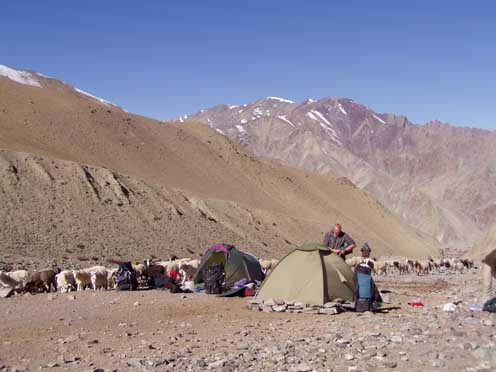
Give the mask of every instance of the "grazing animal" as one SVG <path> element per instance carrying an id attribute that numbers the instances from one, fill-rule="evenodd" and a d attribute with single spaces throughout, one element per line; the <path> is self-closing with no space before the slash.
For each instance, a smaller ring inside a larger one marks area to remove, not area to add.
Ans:
<path id="1" fill-rule="evenodd" d="M 24 289 L 25 284 L 26 284 L 29 279 L 29 272 L 26 270 L 18 270 L 10 272 L 6 274 L 19 283 L 18 287 L 15 289 Z"/>
<path id="2" fill-rule="evenodd" d="M 66 293 L 72 291 L 74 288 L 74 276 L 72 271 L 68 270 L 64 270 L 57 274 L 56 277 L 57 289 L 61 291 L 62 293 Z"/>
<path id="3" fill-rule="evenodd" d="M 116 284 L 115 277 L 116 279 L 117 270 L 116 268 L 112 268 L 107 271 L 107 279 L 108 285 L 107 283 L 108 289 L 114 289 Z"/>
<path id="4" fill-rule="evenodd" d="M 272 271 L 278 263 L 279 261 L 275 259 L 271 259 L 267 260 L 260 260 L 260 264 L 262 268 L 262 269 L 266 275 Z"/>
<path id="5" fill-rule="evenodd" d="M 387 275 L 387 273 L 389 265 L 387 261 L 378 261 L 375 263 L 374 270 L 377 275 Z"/>
<path id="6" fill-rule="evenodd" d="M 53 291 L 57 291 L 56 275 L 60 270 L 56 270 L 49 269 L 51 270 L 44 270 L 34 273 L 30 276 L 30 280 L 27 282 L 25 287 L 27 291 L 31 292 L 31 293 L 40 291 L 49 293 L 53 288 Z"/>
<path id="7" fill-rule="evenodd" d="M 73 272 L 74 278 L 76 285 L 78 291 L 82 291 L 88 287 L 91 287 L 91 275 L 90 273 L 83 270 L 74 270 Z"/>
<path id="8" fill-rule="evenodd" d="M 0 285 L 7 288 L 12 288 L 14 289 L 19 287 L 21 283 L 14 279 L 6 273 L 2 271 L 0 271 Z"/>
<path id="9" fill-rule="evenodd" d="M 91 284 L 93 288 L 94 291 L 101 290 L 107 290 L 108 288 L 108 274 L 107 270 L 101 270 L 97 271 L 91 272 Z"/>

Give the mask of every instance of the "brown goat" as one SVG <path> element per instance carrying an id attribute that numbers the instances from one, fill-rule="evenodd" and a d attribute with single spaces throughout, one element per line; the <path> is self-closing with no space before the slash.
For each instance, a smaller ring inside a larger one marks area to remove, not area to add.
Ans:
<path id="1" fill-rule="evenodd" d="M 56 278 L 57 271 L 53 270 L 42 270 L 44 271 L 35 272 L 31 275 L 30 279 L 26 284 L 25 289 L 31 293 L 36 292 L 45 292 L 50 293 L 52 288 L 56 293 L 57 289 Z"/>

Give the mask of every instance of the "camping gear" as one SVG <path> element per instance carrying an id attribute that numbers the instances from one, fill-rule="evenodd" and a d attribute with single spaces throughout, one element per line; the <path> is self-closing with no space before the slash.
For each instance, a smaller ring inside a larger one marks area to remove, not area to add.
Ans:
<path id="1" fill-rule="evenodd" d="M 136 290 L 138 286 L 137 278 L 136 273 L 132 266 L 131 262 L 124 262 L 120 263 L 118 269 L 116 273 L 116 289 L 121 290 Z"/>
<path id="2" fill-rule="evenodd" d="M 222 263 L 211 263 L 205 270 L 203 274 L 205 284 L 206 294 L 218 294 L 222 293 L 222 288 L 225 276 L 224 267 Z"/>
<path id="3" fill-rule="evenodd" d="M 329 248 L 320 244 L 310 243 L 293 250 L 279 262 L 263 283 L 256 297 L 259 300 L 279 299 L 289 303 L 302 303 L 322 306 L 326 303 L 338 298 L 352 302 L 355 301 L 356 286 L 353 272 L 343 259 L 331 252 Z"/>
<path id="4" fill-rule="evenodd" d="M 218 295 L 218 297 L 245 297 L 245 288 L 234 287 Z"/>
<path id="5" fill-rule="evenodd" d="M 483 311 L 491 312 L 492 313 L 496 313 L 496 297 L 489 300 L 485 303 L 483 307 Z"/>
<path id="6" fill-rule="evenodd" d="M 408 302 L 408 306 L 409 305 L 413 307 L 423 307 L 424 305 L 424 303 L 420 301 L 415 301 L 413 302 Z"/>
<path id="7" fill-rule="evenodd" d="M 206 250 L 203 256 L 193 280 L 195 284 L 205 283 L 204 277 L 208 267 L 216 263 L 222 264 L 225 275 L 224 278 L 224 289 L 233 287 L 233 284 L 245 278 L 248 282 L 263 281 L 265 276 L 257 259 L 253 256 L 247 253 L 239 251 L 233 246 L 225 244 L 216 244 Z"/>
<path id="8" fill-rule="evenodd" d="M 193 292 L 195 289 L 194 282 L 192 281 L 186 281 L 184 284 L 185 290 L 187 290 Z"/>
<path id="9" fill-rule="evenodd" d="M 361 264 L 356 267 L 355 272 L 355 278 L 356 292 L 355 294 L 357 299 L 356 304 L 356 311 L 358 312 L 371 311 L 374 303 L 382 302 L 382 299 L 378 291 L 372 278 L 372 271 L 371 267 L 366 264 Z"/>

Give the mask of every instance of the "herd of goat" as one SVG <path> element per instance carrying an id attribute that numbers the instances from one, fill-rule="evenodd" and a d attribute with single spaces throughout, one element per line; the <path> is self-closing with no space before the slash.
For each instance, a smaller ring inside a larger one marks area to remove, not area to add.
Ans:
<path id="1" fill-rule="evenodd" d="M 0 271 L 0 286 L 12 289 L 19 293 L 27 292 L 32 293 L 57 291 L 68 292 L 75 290 L 81 291 L 86 289 L 101 290 L 115 289 L 117 268 L 109 268 L 102 266 L 93 266 L 93 267 L 77 270 L 71 270 L 49 269 L 30 273 L 26 270 L 20 270 L 9 272 Z M 444 271 L 456 272 L 460 273 L 474 266 L 473 260 L 458 258 L 428 258 L 424 260 L 401 258 L 401 259 L 373 260 L 374 272 L 378 275 L 382 275 L 416 273 L 418 275 Z M 167 275 L 172 271 L 178 271 L 181 283 L 192 278 L 198 268 L 200 261 L 196 259 L 173 259 L 175 260 L 151 262 L 147 260 L 144 264 L 133 265 L 137 277 L 142 283 L 159 275 Z M 279 260 L 271 259 L 269 260 L 260 260 L 261 267 L 266 274 L 273 270 Z M 345 260 L 349 266 L 354 267 L 363 262 L 363 257 L 352 257 Z"/>

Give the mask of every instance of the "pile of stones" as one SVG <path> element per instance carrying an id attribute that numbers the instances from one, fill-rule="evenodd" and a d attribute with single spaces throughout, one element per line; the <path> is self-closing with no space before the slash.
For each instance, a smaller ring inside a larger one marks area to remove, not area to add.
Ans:
<path id="1" fill-rule="evenodd" d="M 343 300 L 337 299 L 331 302 L 328 302 L 321 306 L 319 305 L 312 305 L 301 302 L 289 302 L 279 299 L 272 299 L 260 300 L 253 298 L 248 303 L 248 308 L 253 311 L 274 312 L 300 313 L 307 314 L 319 314 L 334 315 L 353 308 L 353 304 Z"/>

